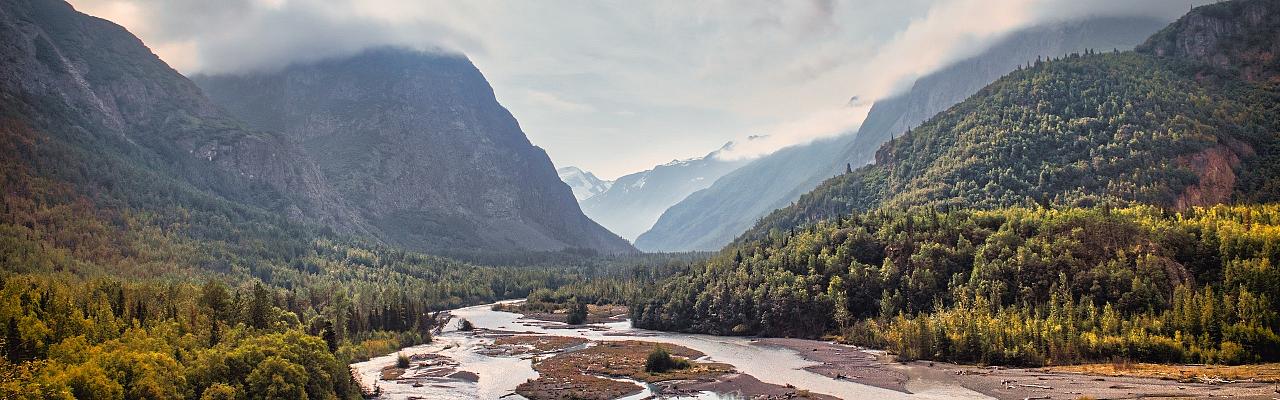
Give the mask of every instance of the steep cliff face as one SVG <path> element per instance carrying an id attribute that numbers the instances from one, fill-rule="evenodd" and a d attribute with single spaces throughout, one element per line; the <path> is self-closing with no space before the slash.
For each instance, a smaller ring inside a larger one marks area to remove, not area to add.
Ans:
<path id="1" fill-rule="evenodd" d="M 1268 81 L 1272 83 L 1280 83 L 1280 12 L 1280 0 L 1257 0 L 1253 1 L 1233 1 L 1195 9 L 1153 36 L 1139 47 L 1138 51 L 1158 56 L 1200 61 L 1227 70 L 1248 81 Z"/>
<path id="2" fill-rule="evenodd" d="M 125 29 L 108 21 L 81 14 L 61 1 L 2 0 L 0 6 L 0 99 L 9 118 L 16 118 L 59 141 L 107 162 L 141 166 L 224 198 L 277 211 L 296 219 L 323 223 L 344 232 L 360 233 L 364 231 L 298 146 L 280 135 L 244 129 L 240 123 L 222 114 L 193 83 L 169 67 Z M 95 171 L 83 171 L 91 177 Z"/>
<path id="3" fill-rule="evenodd" d="M 374 49 L 349 57 L 292 66 L 280 71 L 244 75 L 204 76 L 195 78 L 215 102 L 257 129 L 282 132 L 301 145 L 341 196 L 359 210 L 359 219 L 372 227 L 379 238 L 411 248 L 426 250 L 458 249 L 527 250 L 591 249 L 611 253 L 633 251 L 629 244 L 583 216 L 568 186 L 561 181 L 545 152 L 529 142 L 510 113 L 497 102 L 489 84 L 469 60 L 461 56 L 424 53 L 400 49 Z"/>

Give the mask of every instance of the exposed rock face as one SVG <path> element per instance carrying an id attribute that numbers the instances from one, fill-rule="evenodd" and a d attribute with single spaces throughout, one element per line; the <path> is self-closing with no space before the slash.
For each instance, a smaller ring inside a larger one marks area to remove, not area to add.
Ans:
<path id="1" fill-rule="evenodd" d="M 471 64 L 461 57 L 425 57 L 440 73 L 411 75 L 413 64 L 394 64 L 395 57 L 422 57 L 385 51 L 388 61 L 367 66 L 371 75 L 387 74 L 388 80 L 363 85 L 355 82 L 324 83 L 317 71 L 295 77 L 300 84 L 330 97 L 296 99 L 295 110 L 325 106 L 340 111 L 310 114 L 298 112 L 252 122 L 267 129 L 251 129 L 206 98 L 201 89 L 160 60 L 138 39 L 117 24 L 76 12 L 70 5 L 59 1 L 0 0 L 0 118 L 15 118 L 68 149 L 94 159 L 86 164 L 108 169 L 71 171 L 83 191 L 103 201 L 121 201 L 95 177 L 133 176 L 109 171 L 116 168 L 148 170 L 151 176 L 191 187 L 230 201 L 270 210 L 300 222 L 320 224 L 343 233 L 371 236 L 421 249 L 530 250 L 586 248 L 609 252 L 632 251 L 630 246 L 583 216 L 543 152 L 529 144 L 510 115 L 496 103 L 487 84 Z M 188 199 L 171 206 L 222 207 Z M 271 102 L 269 87 L 264 89 L 255 107 Z M 368 96 L 368 87 L 386 92 Z M 178 193 L 156 193 L 160 196 L 183 196 Z M 419 138 L 409 133 L 426 130 Z"/>
<path id="2" fill-rule="evenodd" d="M 276 72 L 195 78 L 214 101 L 258 129 L 282 132 L 301 145 L 341 196 L 360 212 L 358 218 L 386 241 L 421 250 L 453 249 L 528 250 L 591 249 L 609 253 L 634 251 L 628 243 L 588 219 L 581 212 L 569 188 L 560 179 L 545 152 L 529 142 L 510 113 L 497 102 L 490 86 L 478 70 L 463 56 L 425 53 L 400 49 L 374 49 L 349 57 L 292 66 Z"/>
<path id="3" fill-rule="evenodd" d="M 1201 61 L 1233 72 L 1250 81 L 1280 81 L 1280 21 L 1280 0 L 1261 0 L 1241 1 L 1237 0 L 1195 9 L 1156 34 L 1136 50 L 1164 57 L 1174 57 Z"/>
<path id="4" fill-rule="evenodd" d="M 1253 149 L 1246 144 L 1237 142 L 1234 146 L 1219 145 L 1179 159 L 1178 163 L 1190 169 L 1198 178 L 1197 183 L 1186 187 L 1175 201 L 1174 206 L 1179 209 L 1225 203 L 1230 200 L 1234 192 L 1237 180 L 1236 170 L 1240 165 L 1242 156 L 1249 157 L 1254 155 Z"/>
<path id="5" fill-rule="evenodd" d="M 1087 48 L 1103 51 L 1131 48 L 1165 25 L 1164 21 L 1141 18 L 1097 18 L 1033 28 L 1011 34 L 982 53 L 920 78 L 905 92 L 876 102 L 856 134 L 851 134 L 806 145 L 784 149 L 754 161 L 727 175 L 707 189 L 694 194 L 667 210 L 651 229 L 636 240 L 636 246 L 646 251 L 667 250 L 712 250 L 724 246 L 771 211 L 792 203 L 827 179 L 844 172 L 847 164 L 855 168 L 873 161 L 875 151 L 885 142 L 972 95 L 1001 76 L 1038 57 L 1058 56 Z"/>
<path id="6" fill-rule="evenodd" d="M 244 129 L 238 122 L 223 115 L 191 82 L 164 63 L 127 30 L 113 23 L 79 13 L 62 1 L 0 0 L 0 99 L 4 108 L 39 130 L 92 152 L 117 152 L 147 168 L 160 169 L 196 187 L 229 199 L 283 212 L 296 219 L 323 223 L 345 232 L 362 233 L 364 228 L 355 222 L 352 211 L 333 192 L 299 147 L 280 135 Z"/>

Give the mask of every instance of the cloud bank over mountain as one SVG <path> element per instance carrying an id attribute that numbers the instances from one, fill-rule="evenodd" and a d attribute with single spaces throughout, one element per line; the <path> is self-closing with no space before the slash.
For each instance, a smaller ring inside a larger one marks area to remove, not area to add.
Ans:
<path id="1" fill-rule="evenodd" d="M 77 9 L 120 23 L 142 38 L 156 53 L 183 73 L 222 73 L 276 69 L 292 63 L 351 54 L 368 47 L 388 45 L 466 54 L 491 78 L 502 103 L 512 110 L 534 142 L 547 149 L 559 165 L 578 165 L 609 179 L 671 159 L 697 156 L 727 141 L 761 133 L 770 137 L 734 154 L 748 157 L 854 130 L 867 109 L 847 102 L 854 95 L 867 104 L 900 89 L 915 78 L 980 51 L 1010 31 L 1049 21 L 1095 15 L 1143 15 L 1171 19 L 1187 10 L 1189 4 L 1162 0 L 909 0 L 897 2 L 813 0 L 800 2 L 746 1 L 668 1 L 599 3 L 563 2 L 336 0 L 73 0 Z"/>

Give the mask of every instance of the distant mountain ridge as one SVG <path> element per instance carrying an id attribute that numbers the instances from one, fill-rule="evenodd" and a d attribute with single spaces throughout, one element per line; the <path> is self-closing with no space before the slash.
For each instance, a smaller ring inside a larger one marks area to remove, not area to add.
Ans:
<path id="1" fill-rule="evenodd" d="M 634 240 L 642 233 L 649 229 L 665 210 L 684 199 L 690 194 L 710 186 L 724 175 L 746 164 L 749 160 L 723 160 L 720 155 L 732 149 L 735 143 L 731 142 L 704 156 L 682 160 L 674 160 L 647 170 L 623 176 L 614 181 L 606 191 L 582 201 L 582 210 L 591 218 L 612 231 L 630 240 Z"/>
<path id="2" fill-rule="evenodd" d="M 592 173 L 573 166 L 557 168 L 557 173 L 561 180 L 569 186 L 574 194 L 575 198 L 580 202 L 605 191 L 614 183 L 611 181 L 601 180 Z"/>
<path id="3" fill-rule="evenodd" d="M 1088 47 L 1107 50 L 1131 48 L 1168 23 L 1157 19 L 1105 17 L 1051 24 L 1012 33 L 983 52 L 917 79 L 908 91 L 876 102 L 856 133 L 784 149 L 756 160 L 729 174 L 707 189 L 694 194 L 667 210 L 651 229 L 635 240 L 636 246 L 645 251 L 714 250 L 727 244 L 773 210 L 787 206 L 827 179 L 844 172 L 847 164 L 855 168 L 873 161 L 874 152 L 882 143 L 970 96 L 1002 75 L 1039 57 L 1057 56 Z"/>
<path id="4" fill-rule="evenodd" d="M 1248 38 L 1272 37 L 1280 30 L 1280 0 L 1228 1 L 1197 8 L 1137 47 L 1136 51 L 1078 53 L 1011 72 L 971 97 L 877 149 L 874 164 L 828 180 L 791 206 L 775 211 L 738 239 L 753 240 L 845 214 L 884 208 L 929 207 L 982 209 L 1024 205 L 1152 204 L 1174 209 L 1234 202 L 1262 203 L 1280 200 L 1280 119 L 1274 77 L 1280 66 L 1253 58 L 1276 44 Z"/>
<path id="5" fill-rule="evenodd" d="M 545 151 L 530 143 L 511 114 L 496 101 L 491 87 L 475 66 L 464 56 L 428 53 L 398 48 L 377 48 L 349 56 L 290 66 L 276 72 L 194 77 L 212 100 L 255 128 L 284 133 L 303 148 L 342 197 L 357 211 L 357 220 L 370 227 L 376 238 L 412 249 L 430 251 L 463 250 L 542 251 L 578 248 L 614 253 L 635 251 L 628 243 L 583 216 L 571 192 L 559 178 Z"/>

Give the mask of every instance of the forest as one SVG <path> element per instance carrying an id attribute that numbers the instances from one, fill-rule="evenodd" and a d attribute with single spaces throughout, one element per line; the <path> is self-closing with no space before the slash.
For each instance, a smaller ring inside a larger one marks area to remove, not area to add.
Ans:
<path id="1" fill-rule="evenodd" d="M 835 336 L 846 342 L 891 350 L 904 359 L 927 359 L 988 364 L 1051 365 L 1119 359 L 1163 362 L 1238 363 L 1280 360 L 1280 302 L 1280 206 L 1219 206 L 1175 212 L 1153 206 L 1111 207 L 1012 208 L 944 211 L 927 207 L 859 213 L 732 246 L 708 262 L 648 290 L 631 305 L 635 326 L 655 329 L 718 334 L 804 337 Z"/>
<path id="2" fill-rule="evenodd" d="M 1245 28 L 1245 13 L 1274 12 L 1273 3 L 1236 1 L 1196 8 L 1195 17 L 1223 18 L 1233 29 L 1187 50 L 1185 36 L 1201 32 L 1184 17 L 1130 52 L 1086 50 L 1028 64 L 879 148 L 875 163 L 832 178 L 796 202 L 769 215 L 712 259 L 646 290 L 631 302 L 635 325 L 655 329 L 739 335 L 829 337 L 895 352 L 901 358 L 1037 366 L 1118 360 L 1233 364 L 1280 360 L 1280 271 L 1279 229 L 1280 119 L 1279 65 L 1262 55 L 1279 26 L 1267 19 Z"/>
<path id="3" fill-rule="evenodd" d="M 772 214 L 720 252 L 608 256 L 585 250 L 510 253 L 458 250 L 428 256 L 290 217 L 300 199 L 262 183 L 209 168 L 180 145 L 185 134 L 225 143 L 255 136 L 233 121 L 211 120 L 172 110 L 158 110 L 149 130 L 120 138 L 56 98 L 0 96 L 0 355 L 0 399 L 359 399 L 347 364 L 432 339 L 446 309 L 520 297 L 548 310 L 571 304 L 584 315 L 588 304 L 626 304 L 636 327 L 696 333 L 822 338 L 889 350 L 900 358 L 1036 366 L 1114 360 L 1236 364 L 1280 360 L 1280 118 L 1275 62 L 1245 46 L 1218 49 L 1248 64 L 1213 65 L 1158 55 L 1161 44 L 1179 43 L 1176 24 L 1133 52 L 1093 50 L 1032 62 L 880 148 L 874 165 L 850 170 Z M 1229 13 L 1242 2 L 1230 2 L 1204 11 Z M 99 68 L 89 78 L 122 74 L 117 68 Z"/>
<path id="4" fill-rule="evenodd" d="M 200 191 L 165 175 L 121 161 L 110 151 L 87 155 L 16 119 L 0 123 L 0 174 L 4 187 L 0 220 L 0 346 L 6 359 L 0 366 L 0 398 L 210 398 L 359 398 L 346 369 L 348 363 L 430 340 L 440 310 L 526 296 L 536 289 L 615 294 L 610 299 L 630 298 L 635 288 L 671 274 L 706 256 L 697 254 L 604 257 L 582 252 L 507 254 L 489 256 L 494 267 L 412 252 L 286 220 L 276 214 Z"/>
<path id="5" fill-rule="evenodd" d="M 743 236 L 756 239 L 775 229 L 786 229 L 854 212 L 883 207 L 933 206 L 987 208 L 1048 204 L 1086 207 L 1109 202 L 1181 207 L 1229 202 L 1265 203 L 1280 200 L 1279 139 L 1280 124 L 1274 116 L 1280 111 L 1280 92 L 1272 84 L 1248 82 L 1232 77 L 1230 71 L 1183 60 L 1162 58 L 1136 52 L 1096 52 L 1089 50 L 1058 59 L 1038 61 L 1001 78 L 972 97 L 885 144 L 877 152 L 875 163 L 828 180 L 792 205 L 773 212 Z M 1236 170 L 1230 178 L 1206 175 L 1216 167 Z M 1188 197 L 1189 188 L 1202 195 Z"/>

